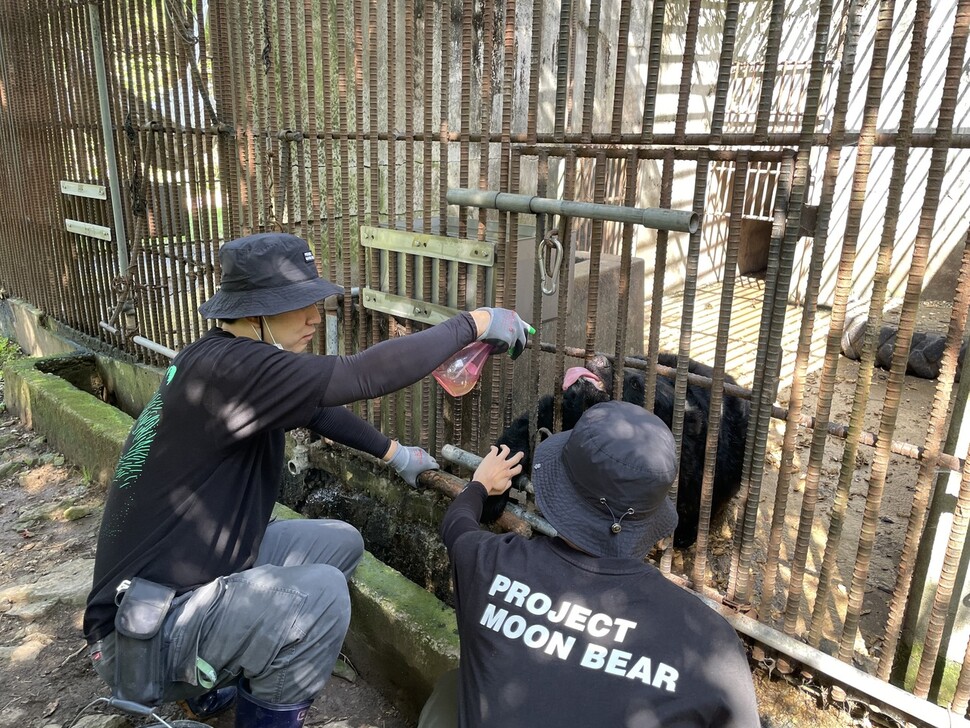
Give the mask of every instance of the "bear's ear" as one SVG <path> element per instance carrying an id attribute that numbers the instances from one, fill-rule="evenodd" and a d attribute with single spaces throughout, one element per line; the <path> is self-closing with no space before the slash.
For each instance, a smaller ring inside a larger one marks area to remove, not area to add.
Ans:
<path id="1" fill-rule="evenodd" d="M 626 370 L 624 375 L 623 396 L 623 400 L 629 402 L 642 406 L 645 401 L 645 393 L 644 374 L 636 370 Z"/>

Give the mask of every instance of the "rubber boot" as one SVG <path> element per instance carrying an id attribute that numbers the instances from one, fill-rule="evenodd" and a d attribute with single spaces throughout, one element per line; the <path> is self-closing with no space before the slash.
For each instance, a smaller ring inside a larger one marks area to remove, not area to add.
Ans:
<path id="1" fill-rule="evenodd" d="M 313 699 L 293 704 L 274 704 L 266 702 L 251 695 L 248 690 L 248 685 L 240 682 L 237 689 L 235 728 L 302 728 Z"/>
<path id="2" fill-rule="evenodd" d="M 204 720 L 219 715 L 229 709 L 235 703 L 237 696 L 237 685 L 230 685 L 225 687 L 217 688 L 195 697 L 180 701 L 180 705 L 189 717 L 194 720 Z"/>

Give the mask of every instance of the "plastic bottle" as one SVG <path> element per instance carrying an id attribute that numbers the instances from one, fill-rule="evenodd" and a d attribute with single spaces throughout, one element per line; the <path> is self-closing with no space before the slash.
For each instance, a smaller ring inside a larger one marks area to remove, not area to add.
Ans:
<path id="1" fill-rule="evenodd" d="M 472 390 L 480 378 L 485 362 L 494 350 L 494 345 L 483 342 L 476 341 L 463 348 L 435 369 L 432 374 L 441 386 L 451 395 L 455 397 L 463 396 Z"/>

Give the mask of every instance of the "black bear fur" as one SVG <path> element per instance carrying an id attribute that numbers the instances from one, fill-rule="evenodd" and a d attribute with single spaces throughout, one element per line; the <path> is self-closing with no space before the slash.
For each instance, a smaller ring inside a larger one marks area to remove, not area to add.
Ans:
<path id="1" fill-rule="evenodd" d="M 685 549 L 696 542 L 705 456 L 707 429 L 711 397 L 710 389 L 688 384 L 684 418 L 677 500 L 678 525 L 674 535 L 674 546 Z M 722 412 L 713 487 L 712 518 L 716 517 L 740 489 L 749 409 L 748 400 L 725 394 L 722 401 Z M 601 381 L 581 377 L 566 389 L 562 398 L 562 431 L 572 429 L 584 411 L 595 404 L 612 399 L 613 364 L 605 357 L 597 354 L 586 367 Z M 514 420 L 495 443 L 509 445 L 511 452 L 524 452 L 523 473 L 531 473 L 531 449 L 529 441 L 529 411 Z M 674 383 L 669 377 L 657 375 L 654 411 L 669 428 L 673 422 Z M 645 401 L 644 371 L 627 368 L 624 372 L 622 400 L 643 406 Z M 487 499 L 481 518 L 482 523 L 492 523 L 501 515 L 510 497 L 508 492 Z M 537 402 L 537 427 L 552 430 L 554 396 L 545 395 Z M 709 378 L 714 374 L 711 367 L 691 359 L 688 366 L 689 372 Z M 662 353 L 657 357 L 660 365 L 674 369 L 677 365 L 677 355 Z M 737 384 L 731 376 L 725 375 L 725 383 Z"/>

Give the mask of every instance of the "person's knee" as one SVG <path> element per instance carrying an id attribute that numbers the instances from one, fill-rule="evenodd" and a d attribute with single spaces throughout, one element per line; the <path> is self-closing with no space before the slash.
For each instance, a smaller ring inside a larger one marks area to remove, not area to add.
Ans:
<path id="1" fill-rule="evenodd" d="M 340 522 L 338 527 L 334 528 L 331 535 L 338 541 L 337 552 L 343 555 L 339 563 L 335 564 L 343 572 L 345 579 L 349 579 L 364 555 L 364 542 L 361 533 L 352 525 Z"/>
<path id="2" fill-rule="evenodd" d="M 306 635 L 305 639 L 313 639 L 314 633 L 329 635 L 339 633 L 342 637 L 349 627 L 351 604 L 347 580 L 339 568 L 328 565 L 314 565 L 306 567 L 306 573 L 299 586 L 300 590 L 306 594 L 306 600 L 301 621 L 300 628 Z"/>

